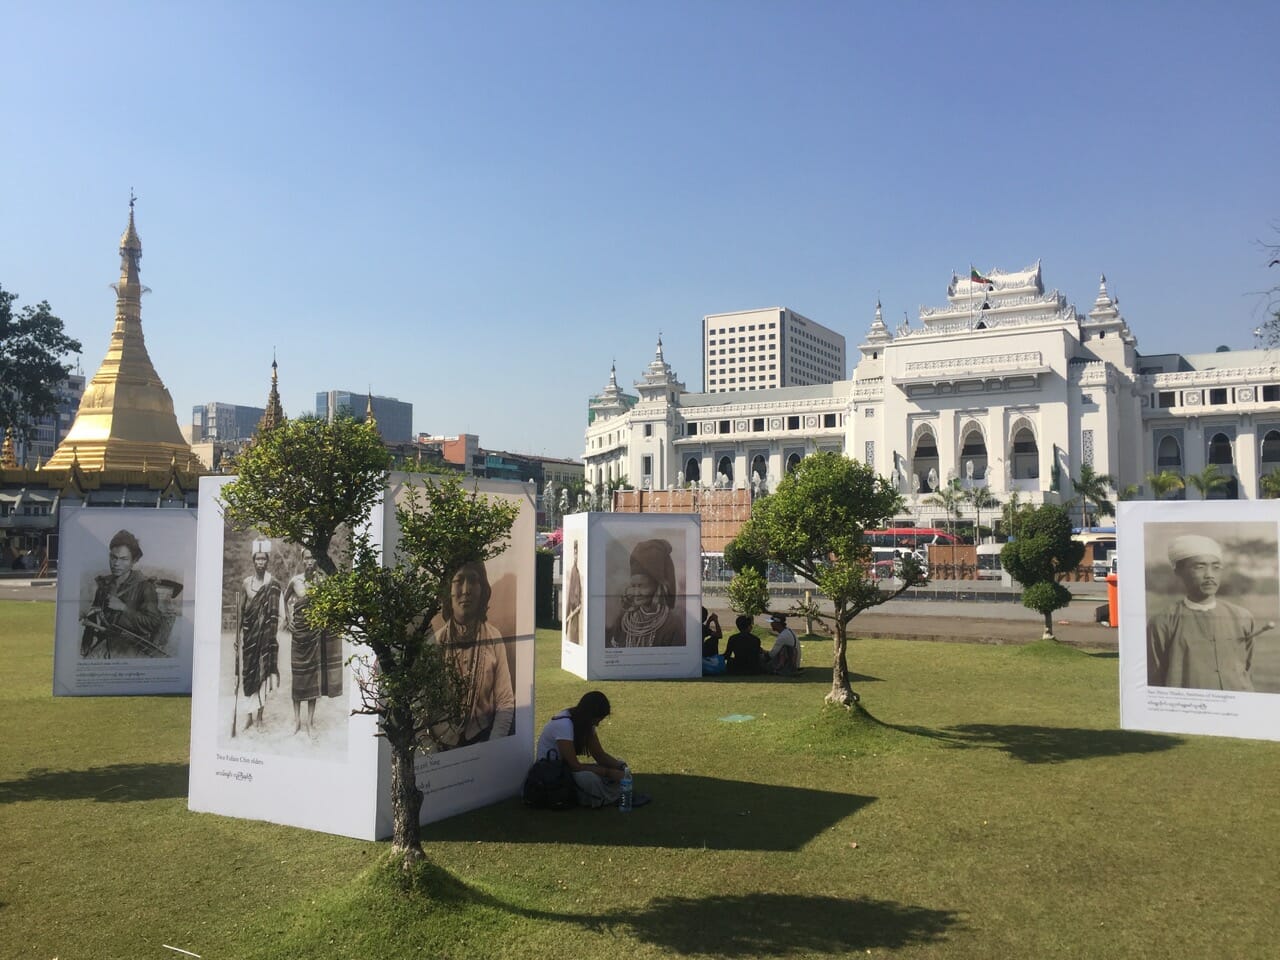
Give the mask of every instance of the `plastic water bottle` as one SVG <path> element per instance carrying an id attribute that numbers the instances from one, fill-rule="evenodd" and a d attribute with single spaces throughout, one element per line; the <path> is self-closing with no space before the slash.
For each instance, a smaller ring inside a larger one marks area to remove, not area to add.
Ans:
<path id="1" fill-rule="evenodd" d="M 618 806 L 621 812 L 631 812 L 632 808 L 633 786 L 633 779 L 629 767 L 624 766 L 623 771 L 623 776 L 620 782 L 621 791 L 618 803 Z"/>

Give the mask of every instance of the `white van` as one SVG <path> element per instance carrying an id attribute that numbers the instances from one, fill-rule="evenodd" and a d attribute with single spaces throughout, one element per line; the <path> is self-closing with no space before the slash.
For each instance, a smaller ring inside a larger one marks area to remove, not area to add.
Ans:
<path id="1" fill-rule="evenodd" d="M 986 543 L 977 545 L 977 579 L 1001 579 L 1002 573 L 1000 554 L 1004 544 L 994 543 Z"/>

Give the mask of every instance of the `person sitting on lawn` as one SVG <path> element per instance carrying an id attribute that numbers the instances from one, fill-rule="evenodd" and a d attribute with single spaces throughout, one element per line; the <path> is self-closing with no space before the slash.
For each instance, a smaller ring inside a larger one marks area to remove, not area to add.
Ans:
<path id="1" fill-rule="evenodd" d="M 764 657 L 760 640 L 752 631 L 753 617 L 740 614 L 734 621 L 739 631 L 729 637 L 725 648 L 726 674 L 745 675 L 759 674 L 762 670 L 762 664 Z"/>
<path id="2" fill-rule="evenodd" d="M 773 674 L 792 674 L 798 672 L 800 665 L 800 648 L 797 636 L 787 625 L 787 619 L 784 614 L 776 613 L 771 616 L 770 625 L 776 636 L 775 643 L 768 655 L 767 667 Z"/>
<path id="3" fill-rule="evenodd" d="M 718 620 L 718 616 L 713 612 L 708 612 L 707 608 L 702 607 L 702 657 L 713 657 L 719 655 L 719 643 L 723 636 L 722 629 Z"/>
<path id="4" fill-rule="evenodd" d="M 598 807 L 616 804 L 621 794 L 621 784 L 627 763 L 604 752 L 598 737 L 597 727 L 611 712 L 609 700 L 603 692 L 591 691 L 582 695 L 576 706 L 560 711 L 543 728 L 537 742 L 537 759 L 559 759 L 570 769 L 575 783 L 579 806 Z M 632 804 L 638 808 L 651 800 L 646 794 L 633 793 Z M 588 753 L 595 763 L 586 765 L 579 758 Z"/>

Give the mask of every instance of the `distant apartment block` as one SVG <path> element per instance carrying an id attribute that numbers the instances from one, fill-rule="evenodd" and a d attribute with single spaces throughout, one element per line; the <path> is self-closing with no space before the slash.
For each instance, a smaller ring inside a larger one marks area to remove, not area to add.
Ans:
<path id="1" fill-rule="evenodd" d="M 372 399 L 374 417 L 383 441 L 390 443 L 402 443 L 411 441 L 414 437 L 412 430 L 412 404 L 393 398 L 374 395 Z M 315 411 L 318 417 L 331 421 L 343 413 L 362 420 L 370 399 L 367 394 L 334 390 L 316 393 Z"/>
<path id="2" fill-rule="evenodd" d="M 85 388 L 86 378 L 81 374 L 72 374 L 55 386 L 56 400 L 55 413 L 36 419 L 29 444 L 17 443 L 16 454 L 19 464 L 32 466 L 49 460 L 74 423 Z"/>
<path id="3" fill-rule="evenodd" d="M 829 383 L 847 379 L 845 337 L 787 308 L 773 307 L 704 316 L 704 392 L 719 393 Z"/>
<path id="4" fill-rule="evenodd" d="M 195 443 L 242 440 L 251 438 L 265 412 L 265 408 L 218 402 L 193 406 L 190 442 Z"/>

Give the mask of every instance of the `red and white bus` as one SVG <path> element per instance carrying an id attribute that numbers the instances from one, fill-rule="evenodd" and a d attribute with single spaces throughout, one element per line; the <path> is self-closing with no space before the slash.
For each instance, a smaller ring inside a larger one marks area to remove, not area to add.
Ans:
<path id="1" fill-rule="evenodd" d="M 961 543 L 959 538 L 939 528 L 919 527 L 900 527 L 878 530 L 869 530 L 864 532 L 864 542 L 873 548 L 905 548 L 915 550 L 934 544 L 941 545 L 956 545 Z"/>

